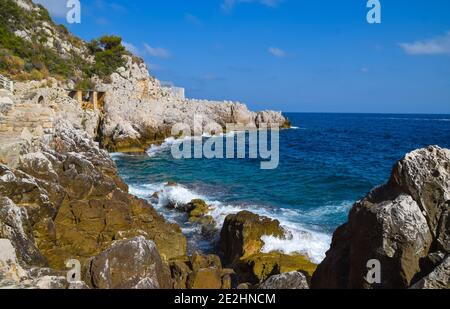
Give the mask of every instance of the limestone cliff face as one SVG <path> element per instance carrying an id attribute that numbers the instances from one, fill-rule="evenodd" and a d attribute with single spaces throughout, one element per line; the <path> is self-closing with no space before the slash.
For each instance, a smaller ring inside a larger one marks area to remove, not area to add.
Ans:
<path id="1" fill-rule="evenodd" d="M 159 254 L 166 261 L 186 256 L 186 240 L 178 226 L 168 223 L 146 202 L 128 194 L 128 186 L 119 178 L 115 165 L 106 151 L 102 150 L 94 140 L 100 115 L 93 111 L 83 110 L 77 101 L 68 97 L 64 89 L 41 82 L 17 84 L 17 92 L 2 104 L 0 144 L 0 239 L 6 253 L 0 257 L 0 286 L 51 288 L 71 288 L 65 278 L 65 272 L 55 271 L 64 269 L 65 260 L 74 258 L 84 262 L 106 250 L 116 241 L 139 236 L 155 243 Z"/>
<path id="2" fill-rule="evenodd" d="M 14 108 L 11 112 L 11 101 L 0 93 L 0 133 L 14 131 L 22 134 L 25 127 L 25 137 L 48 134 L 53 118 L 65 112 L 77 129 L 83 129 L 100 142 L 102 147 L 110 151 L 144 151 L 151 143 L 160 141 L 171 135 L 172 126 L 177 123 L 203 127 L 214 122 L 224 128 L 226 124 L 241 124 L 251 128 L 269 124 L 276 124 L 281 127 L 288 127 L 289 123 L 280 112 L 266 111 L 259 113 L 250 112 L 244 104 L 236 102 L 219 102 L 203 100 L 191 100 L 175 95 L 161 84 L 156 78 L 152 77 L 143 61 L 125 50 L 118 39 L 119 60 L 115 60 L 115 65 L 107 64 L 110 69 L 106 72 L 95 70 L 98 66 L 106 66 L 98 58 L 93 43 L 87 43 L 69 33 L 65 27 L 55 24 L 44 7 L 35 4 L 30 0 L 6 0 L 1 3 L 2 33 L 11 40 L 0 40 L 0 48 L 7 50 L 5 55 L 0 55 L 5 63 L 17 62 L 18 68 L 8 67 L 1 73 L 16 79 L 48 79 L 44 81 L 18 84 Z M 68 98 L 66 91 L 88 88 L 107 93 L 98 111 L 81 110 L 79 104 Z M 24 145 L 15 143 L 13 139 L 9 148 L 21 152 Z M 26 58 L 33 53 L 43 53 L 43 63 L 38 59 Z M 41 64 L 28 73 L 32 69 L 24 64 L 37 63 Z M 194 124 L 194 116 L 202 117 L 201 124 Z M 22 50 L 16 50 L 10 41 L 15 41 Z M 38 114 L 37 119 L 30 119 L 29 114 Z M 47 75 L 63 80 L 58 82 Z"/>
<path id="3" fill-rule="evenodd" d="M 312 279 L 312 288 L 407 288 L 416 283 L 415 287 L 440 287 L 450 288 L 450 274 L 448 264 L 450 249 L 450 151 L 436 147 L 431 147 L 412 152 L 395 165 L 391 178 L 387 184 L 374 190 L 364 199 L 355 204 L 349 216 L 349 221 L 335 231 L 331 248 L 327 253 L 326 258 L 319 266 Z M 368 271 L 367 264 L 370 259 L 378 259 L 381 264 L 381 283 L 369 283 L 366 278 Z"/>
<path id="4" fill-rule="evenodd" d="M 101 143 L 107 149 L 114 151 L 143 150 L 148 147 L 150 143 L 160 141 L 170 136 L 173 125 L 180 123 L 190 126 L 192 131 L 196 125 L 202 129 L 209 124 L 216 123 L 223 128 L 228 124 L 240 124 L 250 128 L 260 127 L 264 124 L 275 124 L 282 128 L 290 127 L 289 121 L 279 112 L 267 111 L 257 113 L 249 111 L 245 105 L 237 102 L 220 102 L 204 100 L 186 99 L 174 96 L 163 87 L 158 80 L 150 76 L 144 63 L 136 63 L 131 57 L 127 57 L 127 64 L 111 75 L 111 84 L 103 84 L 97 80 L 99 88 L 107 93 L 104 108 L 104 116 L 101 127 Z M 194 125 L 194 117 L 201 118 L 201 123 Z"/>
<path id="5" fill-rule="evenodd" d="M 55 132 L 56 123 L 61 120 L 65 120 L 75 129 L 85 131 L 93 140 L 97 134 L 98 124 L 101 115 L 93 111 L 82 109 L 79 103 L 69 97 L 66 90 L 58 85 L 57 81 L 53 79 L 45 81 L 35 81 L 15 84 L 15 95 L 4 93 L 0 93 L 0 98 L 4 99 L 0 104 L 0 139 L 2 143 L 0 150 L 0 162 L 12 167 L 18 166 L 20 156 L 27 153 L 35 150 L 39 150 L 42 143 L 49 145 Z"/>

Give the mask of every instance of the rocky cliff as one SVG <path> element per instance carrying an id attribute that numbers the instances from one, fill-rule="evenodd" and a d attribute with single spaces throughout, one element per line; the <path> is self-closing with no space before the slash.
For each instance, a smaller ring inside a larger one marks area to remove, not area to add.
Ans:
<path id="1" fill-rule="evenodd" d="M 181 123 L 194 127 L 194 115 L 202 118 L 202 128 L 213 121 L 225 129 L 225 124 L 241 124 L 251 128 L 267 124 L 275 124 L 283 128 L 290 126 L 289 122 L 280 112 L 266 111 L 256 113 L 249 111 L 245 105 L 237 102 L 220 102 L 186 99 L 175 95 L 161 84 L 158 80 L 150 75 L 143 61 L 124 49 L 121 38 L 114 36 L 106 36 L 90 42 L 86 42 L 69 33 L 64 26 L 55 24 L 44 7 L 35 4 L 30 0 L 4 0 L 0 5 L 1 10 L 0 19 L 0 72 L 14 80 L 46 80 L 39 86 L 33 83 L 31 93 L 29 82 L 18 86 L 18 95 L 26 100 L 15 100 L 16 104 L 29 103 L 31 97 L 52 102 L 66 100 L 65 90 L 95 90 L 106 94 L 97 110 L 80 103 L 86 109 L 92 109 L 90 116 L 80 112 L 76 115 L 84 115 L 82 120 L 92 126 L 85 129 L 109 151 L 144 151 L 152 142 L 158 142 L 171 135 L 171 129 L 174 124 Z M 49 85 L 52 91 L 44 91 L 38 87 L 45 88 Z M 3 130 L 8 128 L 6 123 Z"/>
<path id="2" fill-rule="evenodd" d="M 450 248 L 450 151 L 436 147 L 431 147 L 412 152 L 395 165 L 389 182 L 368 194 L 366 198 L 356 203 L 350 213 L 348 223 L 338 228 L 333 237 L 331 248 L 327 253 L 326 258 L 319 266 L 312 279 L 312 287 L 317 288 L 408 288 L 412 286 L 416 288 L 450 288 L 450 274 L 448 264 Z M 379 260 L 381 268 L 381 279 L 378 283 L 368 279 L 367 262 L 374 259 Z"/>
<path id="3" fill-rule="evenodd" d="M 214 256 L 205 257 L 199 254 L 186 257 L 186 240 L 178 226 L 168 222 L 153 209 L 150 204 L 129 194 L 127 185 L 120 179 L 115 165 L 106 151 L 143 151 L 152 143 L 170 136 L 172 125 L 181 121 L 191 126 L 193 115 L 202 116 L 205 124 L 213 120 L 223 126 L 228 123 L 238 123 L 256 127 L 264 123 L 275 123 L 285 127 L 289 123 L 280 113 L 272 112 L 252 113 L 241 103 L 189 100 L 174 96 L 150 75 L 144 63 L 132 55 L 119 53 L 121 65 L 108 78 L 92 75 L 89 81 L 94 90 L 106 94 L 99 106 L 91 106 L 82 96 L 82 102 L 69 96 L 70 91 L 79 90 L 79 79 L 84 76 L 85 65 L 101 70 L 93 47 L 69 34 L 65 28 L 55 25 L 44 8 L 34 4 L 29 0 L 9 0 L 1 2 L 1 72 L 13 78 L 36 80 L 15 82 L 15 93 L 0 92 L 0 286 L 42 288 L 122 288 L 219 287 L 230 288 L 233 271 L 222 268 L 219 258 Z M 69 258 L 81 261 L 84 282 L 69 284 L 66 279 L 66 262 Z M 32 49 L 46 55 L 47 62 L 39 64 L 45 72 L 47 68 L 58 68 L 43 75 L 29 73 L 34 69 L 25 62 L 35 64 Z M 120 44 L 120 39 L 108 37 L 115 45 Z M 67 69 L 63 75 L 59 69 Z"/>
<path id="4" fill-rule="evenodd" d="M 237 102 L 218 102 L 212 101 L 180 98 L 173 95 L 162 87 L 158 80 L 150 76 L 144 63 L 135 63 L 131 57 L 126 57 L 127 61 L 125 66 L 119 68 L 117 72 L 111 75 L 111 83 L 107 84 L 97 81 L 98 88 L 106 93 L 104 104 L 104 115 L 100 128 L 101 132 L 101 144 L 110 151 L 144 151 L 151 143 L 161 141 L 171 135 L 171 129 L 175 124 L 180 123 L 187 125 L 193 132 L 195 125 L 201 129 L 212 123 L 216 123 L 225 130 L 226 124 L 236 124 L 243 125 L 248 128 L 256 128 L 264 124 L 275 124 L 282 128 L 290 127 L 289 121 L 279 112 L 265 111 L 257 113 L 249 111 L 245 105 Z M 201 123 L 195 124 L 194 117 L 201 119 Z"/>
<path id="5" fill-rule="evenodd" d="M 267 111 L 256 113 L 249 111 L 245 105 L 234 102 L 215 102 L 177 98 L 161 86 L 159 81 L 150 75 L 144 63 L 131 55 L 120 54 L 120 66 L 106 78 L 89 75 L 89 85 L 106 95 L 97 109 L 71 98 L 67 90 L 77 90 L 84 71 L 73 65 L 77 63 L 98 67 L 95 56 L 84 42 L 75 38 L 53 23 L 44 9 L 27 0 L 5 0 L 0 3 L 1 58 L 0 69 L 24 79 L 38 79 L 16 83 L 16 94 L 0 91 L 0 287 L 61 288 L 215 288 L 247 287 L 276 288 L 307 288 L 311 276 L 312 288 L 449 288 L 450 214 L 450 151 L 436 147 L 418 150 L 409 154 L 395 166 L 391 180 L 354 205 L 347 222 L 334 233 L 333 242 L 325 260 L 317 268 L 301 255 L 289 256 L 278 253 L 260 254 L 263 234 L 283 237 L 284 232 L 277 221 L 245 212 L 228 217 L 221 233 L 221 246 L 226 266 L 234 269 L 224 268 L 218 256 L 197 254 L 186 256 L 186 240 L 179 227 L 166 221 L 148 203 L 129 194 L 127 186 L 118 175 L 116 167 L 106 151 L 144 151 L 150 144 L 168 137 L 173 124 L 181 122 L 193 127 L 193 115 L 202 116 L 202 128 L 209 122 L 215 122 L 223 128 L 228 122 L 255 128 L 269 123 L 288 128 L 289 121 L 279 112 Z M 65 261 L 74 257 L 82 263 L 82 282 L 69 284 L 66 279 Z M 377 259 L 381 264 L 381 282 L 372 284 L 367 281 L 367 261 Z M 190 209 L 191 220 L 202 220 L 209 224 L 209 217 L 202 213 L 202 204 L 198 200 Z M 34 48 L 47 56 L 48 63 L 34 64 L 27 51 Z M 56 69 L 47 76 L 32 73 L 35 66 Z"/>

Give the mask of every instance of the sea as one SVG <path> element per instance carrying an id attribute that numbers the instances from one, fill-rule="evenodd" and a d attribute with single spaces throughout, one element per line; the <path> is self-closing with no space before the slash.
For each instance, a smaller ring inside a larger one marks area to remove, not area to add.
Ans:
<path id="1" fill-rule="evenodd" d="M 432 145 L 450 148 L 450 115 L 384 114 L 347 114 L 285 113 L 293 125 L 292 129 L 280 131 L 279 144 L 279 167 L 271 170 L 261 170 L 261 159 L 174 159 L 171 153 L 172 144 L 180 142 L 172 138 L 159 145 L 153 145 L 143 155 L 111 154 L 118 167 L 119 172 L 130 188 L 130 193 L 147 200 L 170 221 L 178 223 L 187 237 L 189 252 L 197 250 L 207 253 L 215 252 L 220 233 L 205 235 L 199 225 L 190 223 L 185 213 L 167 208 L 168 205 L 181 205 L 197 198 L 205 200 L 209 204 L 218 232 L 227 215 L 246 210 L 278 220 L 287 232 L 286 240 L 264 235 L 263 252 L 279 251 L 288 254 L 298 253 L 306 255 L 314 262 L 321 263 L 331 243 L 332 235 L 336 228 L 347 221 L 348 214 L 353 204 L 367 194 L 371 189 L 384 183 L 389 179 L 394 164 L 412 150 Z M 157 201 L 151 197 L 156 191 L 160 197 Z M 204 143 L 210 138 L 202 137 Z M 166 186 L 169 182 L 177 185 Z"/>

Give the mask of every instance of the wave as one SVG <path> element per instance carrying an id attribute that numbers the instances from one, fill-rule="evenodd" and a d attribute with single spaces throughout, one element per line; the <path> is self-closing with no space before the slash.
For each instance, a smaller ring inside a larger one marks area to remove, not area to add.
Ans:
<path id="1" fill-rule="evenodd" d="M 241 211 L 246 210 L 250 211 L 259 215 L 279 220 L 282 227 L 286 232 L 288 237 L 285 239 L 281 239 L 271 236 L 265 236 L 261 238 L 265 244 L 262 250 L 263 254 L 275 251 L 287 254 L 299 253 L 307 256 L 315 263 L 319 263 L 323 260 L 331 242 L 331 235 L 310 229 L 298 222 L 292 221 L 301 217 L 303 212 L 296 210 L 278 209 L 274 209 L 258 205 L 240 205 L 226 204 L 194 191 L 182 185 L 172 185 L 168 186 L 165 182 L 164 183 L 148 184 L 130 186 L 130 193 L 142 198 L 149 200 L 153 206 L 166 216 L 169 221 L 176 222 L 182 225 L 183 232 L 188 233 L 200 233 L 201 229 L 189 225 L 185 226 L 183 224 L 186 220 L 182 213 L 168 210 L 166 206 L 170 205 L 176 208 L 186 204 L 195 199 L 202 199 L 209 205 L 211 209 L 209 214 L 214 218 L 218 229 L 221 228 L 226 217 L 231 214 L 235 214 Z M 158 195 L 158 200 L 150 198 L 156 192 Z M 320 212 L 317 209 L 317 213 L 311 215 L 320 216 Z M 325 211 L 332 212 L 332 207 Z"/>
<path id="2" fill-rule="evenodd" d="M 177 139 L 173 137 L 166 138 L 163 143 L 159 144 L 153 144 L 148 148 L 146 152 L 149 157 L 153 158 L 162 153 L 169 151 L 173 145 L 178 145 L 186 141 L 197 140 L 203 138 L 218 138 L 231 137 L 235 136 L 238 132 L 232 131 L 227 133 L 222 133 L 219 135 L 211 135 L 206 133 L 201 136 L 185 136 L 187 137 Z M 119 153 L 115 154 L 111 154 L 115 157 L 120 157 Z"/>
<path id="3" fill-rule="evenodd" d="M 292 254 L 296 253 L 308 256 L 311 261 L 318 264 L 325 258 L 325 254 L 331 243 L 331 236 L 329 235 L 311 231 L 300 226 L 295 226 L 295 227 L 286 225 L 286 222 L 282 222 L 282 227 L 286 230 L 288 235 L 285 240 L 272 236 L 264 236 L 260 239 L 265 243 L 261 251 L 264 253 L 269 253 L 274 251 L 286 254 Z"/>
<path id="4" fill-rule="evenodd" d="M 109 153 L 110 157 L 113 161 L 117 161 L 120 158 L 126 156 L 126 154 L 118 152 L 114 153 Z"/>
<path id="5" fill-rule="evenodd" d="M 150 146 L 146 152 L 149 157 L 154 157 L 166 151 L 170 150 L 171 146 L 176 142 L 176 139 L 174 138 L 167 138 L 163 143 L 159 145 L 153 144 Z"/>
<path id="6" fill-rule="evenodd" d="M 350 210 L 353 205 L 353 201 L 344 201 L 338 204 L 331 204 L 316 208 L 308 210 L 294 210 L 298 212 L 298 215 L 310 218 L 322 218 L 327 216 L 346 215 L 348 214 Z"/>

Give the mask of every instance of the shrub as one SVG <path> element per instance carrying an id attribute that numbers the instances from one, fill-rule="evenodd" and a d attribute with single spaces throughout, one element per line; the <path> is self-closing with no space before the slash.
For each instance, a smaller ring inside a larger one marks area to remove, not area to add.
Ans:
<path id="1" fill-rule="evenodd" d="M 89 72 L 97 75 L 102 79 L 110 75 L 114 72 L 120 67 L 125 65 L 125 61 L 123 56 L 127 54 L 126 50 L 122 44 L 122 38 L 115 36 L 104 36 L 97 40 L 93 40 L 88 44 L 88 48 L 90 52 L 94 54 L 95 60 L 95 64 L 93 68 L 93 72 Z"/>

